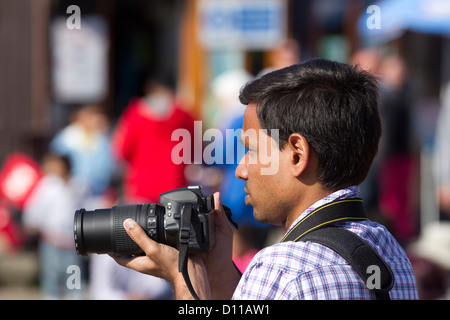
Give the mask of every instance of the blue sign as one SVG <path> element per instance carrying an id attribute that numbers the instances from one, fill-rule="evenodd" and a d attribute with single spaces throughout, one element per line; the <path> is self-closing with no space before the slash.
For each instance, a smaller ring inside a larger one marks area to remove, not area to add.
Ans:
<path id="1" fill-rule="evenodd" d="M 204 0 L 199 2 L 199 37 L 204 46 L 208 48 L 225 48 L 223 47 L 262 49 L 267 49 L 275 46 L 286 37 L 286 5 L 285 1 L 275 0 L 230 1 L 220 0 Z"/>

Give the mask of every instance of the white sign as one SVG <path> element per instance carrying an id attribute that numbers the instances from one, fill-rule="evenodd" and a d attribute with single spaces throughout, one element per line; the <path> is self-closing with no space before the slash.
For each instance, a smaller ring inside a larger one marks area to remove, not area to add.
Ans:
<path id="1" fill-rule="evenodd" d="M 273 48 L 286 38 L 287 20 L 286 0 L 200 0 L 198 8 L 198 34 L 200 42 L 205 48 L 210 49 L 232 48 L 237 49 L 251 49 L 260 50 Z"/>
<path id="2" fill-rule="evenodd" d="M 108 53 L 109 49 L 108 34 L 108 28 L 105 20 L 100 17 L 94 16 L 82 16 L 82 27 L 78 28 L 72 28 L 68 27 L 68 18 L 62 17 L 56 19 L 52 22 L 51 29 L 52 59 L 52 81 L 54 98 L 61 103 L 93 103 L 98 102 L 106 97 L 108 88 Z"/>

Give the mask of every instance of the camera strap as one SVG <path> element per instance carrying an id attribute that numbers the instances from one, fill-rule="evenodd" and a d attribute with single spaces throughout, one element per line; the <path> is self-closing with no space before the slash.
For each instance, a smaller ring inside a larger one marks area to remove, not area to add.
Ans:
<path id="1" fill-rule="evenodd" d="M 195 300 L 200 300 L 193 287 L 188 273 L 188 263 L 189 247 L 190 231 L 191 223 L 192 205 L 188 203 L 183 206 L 181 214 L 179 236 L 179 263 L 178 268 L 180 273 L 181 272 L 184 279 L 187 287 L 189 291 Z"/>
<path id="2" fill-rule="evenodd" d="M 188 203 L 183 206 L 181 214 L 180 224 L 179 241 L 179 267 L 178 265 L 179 272 L 181 272 L 184 279 L 187 287 L 189 291 L 195 300 L 200 300 L 193 287 L 188 273 L 189 241 L 190 237 L 191 217 L 193 208 L 191 204 Z M 222 205 L 226 215 L 231 224 L 237 229 L 239 225 L 232 220 L 232 214 L 230 209 L 224 205 Z M 236 267 L 236 269 L 240 274 L 240 272 Z"/>
<path id="3" fill-rule="evenodd" d="M 368 289 L 374 292 L 377 300 L 390 300 L 389 293 L 393 286 L 394 282 L 394 277 L 392 271 L 389 266 L 377 252 L 364 240 L 352 232 L 340 227 L 335 224 L 345 221 L 359 221 L 367 219 L 362 199 L 347 199 L 335 201 L 320 207 L 313 211 L 307 216 L 296 224 L 284 237 L 280 242 L 295 241 L 309 241 L 321 244 L 331 249 L 340 255 L 348 262 L 361 278 Z M 373 283 L 369 284 L 375 265 L 379 271 L 380 277 L 380 281 L 373 285 Z"/>

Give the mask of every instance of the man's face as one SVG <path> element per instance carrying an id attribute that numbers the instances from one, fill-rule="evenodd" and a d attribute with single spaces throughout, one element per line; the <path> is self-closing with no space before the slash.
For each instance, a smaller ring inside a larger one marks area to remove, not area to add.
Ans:
<path id="1" fill-rule="evenodd" d="M 255 219 L 263 223 L 269 223 L 275 225 L 281 225 L 285 222 L 289 204 L 289 192 L 287 180 L 289 178 L 287 162 L 288 158 L 287 152 L 279 151 L 278 141 L 273 140 L 277 138 L 277 134 L 272 134 L 274 139 L 267 135 L 267 131 L 262 130 L 257 116 L 255 104 L 249 104 L 244 114 L 243 129 L 241 139 L 244 144 L 249 150 L 241 160 L 235 172 L 237 178 L 245 181 L 245 191 L 247 195 L 245 199 L 246 204 L 253 206 Z"/>

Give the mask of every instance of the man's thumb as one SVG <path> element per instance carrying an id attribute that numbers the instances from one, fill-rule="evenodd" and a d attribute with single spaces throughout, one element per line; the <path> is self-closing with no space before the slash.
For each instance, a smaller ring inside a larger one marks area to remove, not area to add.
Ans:
<path id="1" fill-rule="evenodd" d="M 137 224 L 137 222 L 130 218 L 128 218 L 123 222 L 123 226 L 130 237 L 145 253 L 152 244 L 152 241 L 148 236 L 144 230 Z"/>

